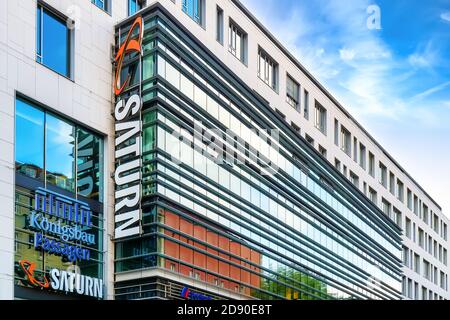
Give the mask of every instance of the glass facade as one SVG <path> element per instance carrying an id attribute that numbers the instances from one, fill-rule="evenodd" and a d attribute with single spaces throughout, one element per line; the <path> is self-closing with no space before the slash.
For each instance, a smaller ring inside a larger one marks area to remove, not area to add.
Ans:
<path id="1" fill-rule="evenodd" d="M 49 279 L 50 269 L 71 270 L 85 276 L 103 279 L 103 238 L 104 234 L 103 199 L 103 141 L 100 136 L 68 121 L 64 120 L 45 110 L 25 98 L 20 97 L 16 98 L 16 177 L 15 200 L 15 271 L 16 297 L 28 298 L 20 288 L 36 288 L 29 275 Z M 33 265 L 32 269 L 25 270 L 22 264 L 23 260 Z M 89 223 L 83 223 L 84 217 L 89 217 Z M 56 298 L 59 293 L 51 292 Z"/>
<path id="2" fill-rule="evenodd" d="M 161 12 L 149 11 L 145 21 L 142 87 L 129 86 L 126 96 L 142 88 L 143 108 L 143 153 L 142 236 L 116 242 L 115 271 L 119 274 L 125 271 L 159 268 L 201 282 L 216 286 L 224 291 L 249 298 L 272 299 L 399 299 L 401 289 L 401 262 L 400 229 L 362 195 L 325 160 L 311 151 L 293 130 L 273 116 L 273 111 L 243 83 L 205 49 Z M 126 298 L 125 284 L 117 282 L 116 297 Z M 117 28 L 116 39 L 124 39 L 128 30 L 126 25 Z M 138 69 L 139 61 L 129 59 L 129 70 Z M 145 297 L 143 290 L 134 291 L 128 298 Z"/>

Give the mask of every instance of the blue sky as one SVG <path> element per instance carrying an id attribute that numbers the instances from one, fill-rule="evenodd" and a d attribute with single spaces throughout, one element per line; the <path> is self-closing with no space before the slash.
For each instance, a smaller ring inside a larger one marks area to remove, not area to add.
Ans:
<path id="1" fill-rule="evenodd" d="M 351 113 L 441 206 L 446 216 L 450 215 L 450 0 L 421 1 L 417 0 L 381 0 L 377 1 L 357 0 L 241 0 L 250 10 Z M 369 29 L 366 22 L 370 15 L 367 10 L 370 5 L 376 5 L 380 8 L 381 20 L 381 29 Z"/>

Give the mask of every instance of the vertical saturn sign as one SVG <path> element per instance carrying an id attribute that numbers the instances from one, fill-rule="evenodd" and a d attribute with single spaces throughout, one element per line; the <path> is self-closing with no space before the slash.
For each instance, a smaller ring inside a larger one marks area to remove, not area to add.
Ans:
<path id="1" fill-rule="evenodd" d="M 142 17 L 137 17 L 131 27 L 125 40 L 121 45 L 115 58 L 115 62 L 116 66 L 114 84 L 114 91 L 116 99 L 116 103 L 114 111 L 115 123 L 115 158 L 116 168 L 114 176 L 115 184 L 115 239 L 124 238 L 141 234 L 141 211 L 140 207 L 142 186 L 141 167 L 142 163 L 141 152 L 142 121 L 141 112 L 142 107 L 141 90 L 141 79 L 140 79 L 138 91 L 127 98 L 123 98 L 125 92 L 130 85 L 130 74 L 126 75 L 125 79 L 121 82 L 122 70 L 122 64 L 126 55 L 139 54 L 139 70 L 141 65 L 143 52 L 142 47 L 142 42 L 144 30 L 144 26 Z M 120 42 L 120 30 L 119 32 L 119 44 Z"/>

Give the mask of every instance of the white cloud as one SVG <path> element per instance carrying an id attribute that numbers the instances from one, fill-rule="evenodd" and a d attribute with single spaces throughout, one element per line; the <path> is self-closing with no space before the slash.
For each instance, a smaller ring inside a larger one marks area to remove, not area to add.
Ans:
<path id="1" fill-rule="evenodd" d="M 433 87 L 412 97 L 411 101 L 416 101 L 421 100 L 425 98 L 450 86 L 450 80 L 439 85 Z"/>
<path id="2" fill-rule="evenodd" d="M 316 52 L 316 56 L 319 58 L 323 57 L 323 56 L 325 52 L 324 48 L 319 48 L 321 49 L 317 49 Z"/>
<path id="3" fill-rule="evenodd" d="M 356 52 L 354 50 L 350 49 L 348 49 L 344 48 L 339 50 L 341 60 L 348 61 L 353 60 L 354 56 L 355 58 Z"/>
<path id="4" fill-rule="evenodd" d="M 261 6 L 259 0 L 245 0 L 255 14 L 309 71 L 324 84 L 337 99 L 353 114 L 358 118 L 369 121 L 373 117 L 384 118 L 399 122 L 418 120 L 427 125 L 436 123 L 432 108 L 427 108 L 423 102 L 419 103 L 408 98 L 407 92 L 411 83 L 417 83 L 412 79 L 419 69 L 431 69 L 439 63 L 439 52 L 431 40 L 421 45 L 406 59 L 400 59 L 393 54 L 389 45 L 382 40 L 379 33 L 367 28 L 367 7 L 372 3 L 368 0 L 353 1 L 351 5 L 346 5 L 340 0 L 319 0 L 313 5 L 307 2 L 279 10 L 279 2 L 275 0 L 265 0 L 265 5 Z M 307 13 L 313 9 L 319 12 L 313 17 Z"/>
<path id="5" fill-rule="evenodd" d="M 440 16 L 441 19 L 447 22 L 450 22 L 450 11 L 446 11 L 448 12 L 443 12 Z"/>
<path id="6" fill-rule="evenodd" d="M 408 61 L 411 66 L 415 68 L 432 68 L 439 64 L 439 52 L 435 47 L 433 41 L 429 40 L 426 44 L 420 44 L 414 53 L 408 56 Z"/>
<path id="7" fill-rule="evenodd" d="M 279 0 L 264 0 L 264 6 L 261 0 L 242 0 L 267 27 L 332 94 L 361 123 L 370 130 L 374 129 L 375 135 L 385 139 L 381 142 L 388 148 L 391 143 L 396 156 L 403 157 L 402 163 L 413 168 L 414 176 L 422 174 L 423 180 L 428 182 L 430 194 L 440 196 L 439 202 L 450 211 L 450 201 L 443 190 L 448 190 L 449 172 L 442 172 L 445 164 L 433 165 L 434 157 L 425 156 L 434 152 L 441 154 L 443 149 L 450 155 L 445 139 L 450 132 L 446 120 L 450 115 L 450 98 L 436 95 L 440 100 L 433 99 L 433 94 L 447 90 L 450 86 L 446 82 L 429 89 L 423 89 L 428 80 L 421 77 L 426 73 L 434 77 L 436 69 L 449 65 L 447 60 L 441 57 L 440 43 L 430 35 L 431 40 L 420 45 L 409 55 L 400 57 L 382 38 L 380 32 L 367 29 L 367 7 L 374 2 L 370 0 L 351 1 L 351 6 L 341 0 L 293 1 L 294 5 L 284 9 Z M 415 149 L 409 146 L 412 136 L 419 138 L 424 136 L 423 132 L 428 132 L 430 137 L 424 140 L 423 145 L 429 146 L 429 150 L 418 155 Z M 439 16 L 445 21 L 450 23 L 450 11 Z M 402 134 L 392 140 L 392 135 L 396 130 Z M 436 143 L 436 147 L 430 145 L 429 141 Z M 439 181 L 434 181 L 432 172 Z M 423 92 L 414 95 L 418 90 Z M 443 134 L 436 134 L 437 130 Z"/>
<path id="8" fill-rule="evenodd" d="M 430 66 L 430 64 L 428 60 L 425 57 L 418 54 L 413 54 L 408 57 L 408 62 L 414 67 L 426 67 Z"/>

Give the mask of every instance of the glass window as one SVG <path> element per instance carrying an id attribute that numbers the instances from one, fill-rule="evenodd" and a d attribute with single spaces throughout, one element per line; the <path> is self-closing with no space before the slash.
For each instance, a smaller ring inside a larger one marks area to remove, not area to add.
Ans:
<path id="1" fill-rule="evenodd" d="M 71 125 L 51 115 L 46 115 L 46 166 L 47 182 L 69 191 L 74 192 L 75 187 L 74 182 L 75 171 L 74 162 L 74 146 L 75 128 Z"/>
<path id="2" fill-rule="evenodd" d="M 304 118 L 308 120 L 309 118 L 309 92 L 305 90 L 304 91 Z"/>
<path id="3" fill-rule="evenodd" d="M 51 184 L 71 192 L 75 193 L 75 185 L 79 195 L 98 201 L 103 201 L 103 139 L 85 129 L 78 127 L 35 107 L 33 104 L 23 99 L 16 99 L 16 171 L 35 179 L 44 180 L 46 184 Z"/>
<path id="4" fill-rule="evenodd" d="M 405 235 L 409 238 L 411 238 L 411 221 L 410 219 L 405 217 Z"/>
<path id="5" fill-rule="evenodd" d="M 258 57 L 258 77 L 271 87 L 275 92 L 278 88 L 278 63 L 272 58 L 261 48 L 259 48 Z"/>
<path id="6" fill-rule="evenodd" d="M 341 148 L 347 155 L 351 156 L 351 135 L 349 131 L 344 127 L 341 124 Z"/>
<path id="7" fill-rule="evenodd" d="M 286 99 L 289 105 L 290 105 L 296 109 L 299 110 L 300 102 L 300 87 L 298 83 L 291 77 L 288 74 L 287 76 Z"/>
<path id="8" fill-rule="evenodd" d="M 323 147 L 319 145 L 319 153 L 325 158 L 327 158 L 327 150 Z"/>
<path id="9" fill-rule="evenodd" d="M 373 177 L 375 177 L 375 159 L 374 155 L 370 152 L 369 153 L 369 174 Z"/>
<path id="10" fill-rule="evenodd" d="M 49 10 L 42 6 L 37 6 L 37 32 L 36 36 L 37 40 L 36 60 L 51 69 L 67 77 L 70 77 L 70 31 L 67 27 L 65 21 Z"/>
<path id="11" fill-rule="evenodd" d="M 379 162 L 379 180 L 380 184 L 382 184 L 386 189 L 387 187 L 387 169 L 385 165 L 383 163 Z"/>
<path id="12" fill-rule="evenodd" d="M 411 190 L 407 189 L 407 205 L 408 209 L 412 210 L 412 194 Z"/>
<path id="13" fill-rule="evenodd" d="M 97 136 L 81 128 L 77 128 L 77 192 L 81 195 L 94 200 L 102 201 L 103 179 L 103 140 Z"/>
<path id="14" fill-rule="evenodd" d="M 241 62 L 246 63 L 246 56 L 247 38 L 247 34 L 238 26 L 234 22 L 230 20 L 229 31 L 229 52 L 233 54 L 236 58 L 240 60 Z"/>
<path id="15" fill-rule="evenodd" d="M 339 146 L 339 123 L 337 119 L 335 119 L 334 122 L 334 142 L 336 146 Z"/>
<path id="16" fill-rule="evenodd" d="M 202 25 L 203 21 L 202 20 L 203 1 L 201 0 L 183 0 L 182 3 L 182 10 L 196 22 L 201 25 Z"/>
<path id="17" fill-rule="evenodd" d="M 130 16 L 134 14 L 142 8 L 142 0 L 128 0 L 128 15 Z"/>
<path id="18" fill-rule="evenodd" d="M 377 192 L 371 188 L 369 186 L 369 199 L 375 204 L 377 204 Z"/>
<path id="19" fill-rule="evenodd" d="M 315 124 L 316 128 L 320 130 L 322 133 L 326 135 L 326 131 L 327 125 L 326 127 L 327 117 L 327 110 L 321 105 L 316 101 L 315 108 Z"/>
<path id="20" fill-rule="evenodd" d="M 223 44 L 224 38 L 224 14 L 223 10 L 219 7 L 217 7 L 216 26 L 216 40 L 221 44 Z"/>
<path id="21" fill-rule="evenodd" d="M 110 11 L 110 0 L 91 0 L 91 3 L 95 4 L 97 7 L 109 13 Z"/>
<path id="22" fill-rule="evenodd" d="M 397 189 L 396 196 L 400 202 L 401 200 L 402 204 L 404 200 L 404 185 L 398 178 L 397 181 Z"/>
<path id="23" fill-rule="evenodd" d="M 382 201 L 382 210 L 387 216 L 391 218 L 391 204 L 383 198 Z"/>
<path id="24" fill-rule="evenodd" d="M 44 156 L 44 128 L 45 116 L 44 112 L 33 107 L 23 100 L 17 99 L 16 102 L 16 138 L 15 142 L 16 158 L 16 171 L 33 178 L 43 180 Z"/>
<path id="25" fill-rule="evenodd" d="M 365 170 L 366 168 L 366 148 L 363 144 L 359 143 L 360 148 L 359 157 L 359 163 L 361 167 Z"/>
<path id="26" fill-rule="evenodd" d="M 390 171 L 389 180 L 389 190 L 391 194 L 395 195 L 395 175 L 391 172 Z"/>
<path id="27" fill-rule="evenodd" d="M 350 171 L 350 180 L 353 185 L 355 185 L 358 189 L 359 187 L 359 177 L 357 175 Z"/>

